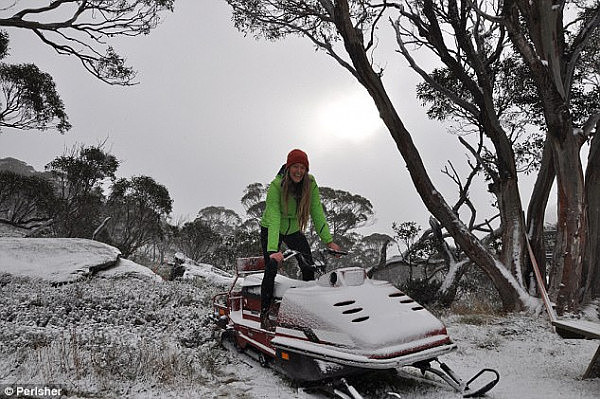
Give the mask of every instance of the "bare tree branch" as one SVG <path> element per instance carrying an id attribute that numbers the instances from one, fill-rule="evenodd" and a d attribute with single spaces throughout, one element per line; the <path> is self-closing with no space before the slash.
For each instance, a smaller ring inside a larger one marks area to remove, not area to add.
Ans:
<path id="1" fill-rule="evenodd" d="M 400 18 L 395 21 L 390 21 L 396 32 L 396 41 L 400 48 L 401 53 L 409 63 L 412 69 L 416 71 L 420 75 L 423 80 L 450 99 L 455 103 L 474 116 L 477 117 L 479 113 L 478 109 L 472 104 L 462 98 L 455 93 L 447 89 L 434 80 L 431 75 L 422 69 L 413 58 L 408 50 L 402 37 L 400 25 Z"/>
<path id="2" fill-rule="evenodd" d="M 101 1 L 79 0 L 55 0 L 45 6 L 18 9 L 19 3 L 15 1 L 12 6 L 0 9 L 0 27 L 30 30 L 45 44 L 53 48 L 60 54 L 75 56 L 92 75 L 109 84 L 129 85 L 134 84 L 135 71 L 125 64 L 125 59 L 116 53 L 108 43 L 111 38 L 118 36 L 135 36 L 147 34 L 159 24 L 159 13 L 163 11 L 172 11 L 174 0 L 107 0 Z"/>

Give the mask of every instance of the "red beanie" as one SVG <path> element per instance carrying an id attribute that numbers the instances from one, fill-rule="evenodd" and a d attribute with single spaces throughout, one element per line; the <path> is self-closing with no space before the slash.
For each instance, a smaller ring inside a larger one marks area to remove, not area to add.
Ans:
<path id="1" fill-rule="evenodd" d="M 291 151 L 290 151 L 287 157 L 286 168 L 288 168 L 292 165 L 297 163 L 302 164 L 306 167 L 306 168 L 308 172 L 309 167 L 309 163 L 308 158 L 306 153 L 299 149 L 295 149 Z"/>

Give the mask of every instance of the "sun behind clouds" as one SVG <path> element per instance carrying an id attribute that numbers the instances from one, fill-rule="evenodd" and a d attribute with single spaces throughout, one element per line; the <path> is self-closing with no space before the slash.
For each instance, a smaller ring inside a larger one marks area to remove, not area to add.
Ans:
<path id="1" fill-rule="evenodd" d="M 320 134 L 357 143 L 364 141 L 370 138 L 378 128 L 382 127 L 383 123 L 380 118 L 372 99 L 365 93 L 359 92 L 349 94 L 331 97 L 322 103 L 318 110 L 317 123 L 317 128 Z"/>

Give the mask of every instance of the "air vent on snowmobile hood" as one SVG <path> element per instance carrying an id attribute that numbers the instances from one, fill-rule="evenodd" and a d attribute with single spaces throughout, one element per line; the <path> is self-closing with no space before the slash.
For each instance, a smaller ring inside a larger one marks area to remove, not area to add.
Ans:
<path id="1" fill-rule="evenodd" d="M 331 287 L 354 286 L 359 286 L 364 283 L 366 276 L 365 270 L 359 267 L 349 267 L 335 270 L 325 274 L 318 279 L 317 284 L 320 286 Z"/>

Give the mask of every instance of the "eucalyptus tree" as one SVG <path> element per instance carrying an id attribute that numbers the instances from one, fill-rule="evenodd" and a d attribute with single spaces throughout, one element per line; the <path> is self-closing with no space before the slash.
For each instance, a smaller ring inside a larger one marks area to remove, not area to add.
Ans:
<path id="1" fill-rule="evenodd" d="M 198 218 L 193 221 L 185 223 L 178 232 L 178 249 L 191 259 L 200 262 L 211 262 L 215 261 L 213 254 L 222 242 L 222 238 L 204 219 Z"/>
<path id="2" fill-rule="evenodd" d="M 558 193 L 558 239 L 555 246 L 550 279 L 551 296 L 559 303 L 559 309 L 576 309 L 581 301 L 598 296 L 599 268 L 596 246 L 599 232 L 598 179 L 595 171 L 599 155 L 594 151 L 600 115 L 598 103 L 599 93 L 598 31 L 599 15 L 597 2 L 565 2 L 561 3 L 516 1 L 500 4 L 493 2 L 474 2 L 465 7 L 472 17 L 486 21 L 509 38 L 516 52 L 509 52 L 499 64 L 502 74 L 500 94 L 507 92 L 511 94 L 510 103 L 520 111 L 509 113 L 518 126 L 534 125 L 539 127 L 543 140 L 543 151 L 539 151 L 536 162 L 539 169 L 535 186 L 528 206 L 527 223 L 535 255 L 544 272 L 544 213 L 552 185 L 557 177 Z M 427 100 L 431 103 L 430 114 L 439 117 L 460 115 L 447 105 L 448 99 L 440 101 L 440 93 L 431 96 L 431 90 L 425 90 Z M 584 177 L 580 159 L 582 146 L 586 141 L 591 143 Z M 515 148 L 516 155 L 522 155 L 522 148 Z"/>
<path id="3" fill-rule="evenodd" d="M 131 85 L 135 83 L 136 71 L 126 63 L 126 59 L 111 44 L 119 37 L 133 37 L 147 34 L 159 24 L 161 13 L 174 10 L 174 0 L 56 0 L 48 1 L 14 0 L 0 6 L 0 60 L 7 54 L 10 33 L 18 30 L 31 32 L 34 37 L 60 55 L 67 55 L 79 61 L 85 70 L 98 79 L 112 85 Z M 56 129 L 62 133 L 71 128 L 67 116 L 50 74 L 39 70 L 35 64 L 8 65 L 0 63 L 0 88 L 4 97 L 0 97 L 0 127 L 10 127 L 20 129 Z"/>
<path id="4" fill-rule="evenodd" d="M 52 182 L 45 177 L 37 175 L 25 175 L 11 171 L 5 170 L 0 171 L 0 222 L 9 224 L 15 226 L 31 229 L 52 221 L 57 202 Z"/>
<path id="5" fill-rule="evenodd" d="M 525 226 L 518 183 L 518 171 L 539 167 L 538 178 L 529 207 L 529 229 L 539 254 L 544 211 L 555 173 L 558 178 L 558 238 L 550 290 L 562 309 L 575 309 L 583 298 L 597 296 L 598 258 L 585 252 L 597 243 L 597 236 L 586 236 L 585 229 L 592 231 L 597 223 L 588 210 L 595 197 L 594 182 L 597 178 L 591 168 L 585 181 L 579 156 L 582 144 L 591 138 L 593 150 L 598 119 L 598 85 L 597 41 L 600 10 L 596 1 L 561 2 L 516 0 L 508 2 L 459 0 L 381 1 L 349 0 L 285 1 L 279 2 L 226 0 L 233 8 L 233 22 L 243 32 L 270 39 L 279 39 L 289 35 L 302 35 L 332 57 L 362 84 L 374 100 L 381 116 L 405 161 L 416 189 L 430 212 L 440 221 L 458 245 L 493 281 L 506 308 L 519 309 L 530 305 L 527 289 Z M 466 227 L 433 184 L 413 142 L 386 90 L 383 79 L 384 71 L 376 59 L 379 37 L 388 23 L 392 25 L 398 50 L 430 88 L 420 92 L 421 99 L 430 100 L 430 115 L 450 115 L 461 120 L 461 133 L 473 132 L 474 142 L 464 136 L 459 139 L 482 170 L 496 199 L 500 217 L 501 250 L 499 254 L 484 245 Z M 411 46 L 431 51 L 438 63 L 437 67 L 429 70 L 415 60 Z M 531 136 L 531 126 L 537 124 L 542 135 Z M 589 165 L 594 165 L 597 152 L 590 151 Z"/>
<path id="6" fill-rule="evenodd" d="M 597 256 L 598 228 L 598 178 L 593 169 L 599 162 L 600 153 L 596 151 L 600 118 L 599 93 L 598 37 L 600 24 L 600 5 L 597 0 L 554 2 L 547 0 L 530 1 L 511 0 L 504 3 L 496 15 L 486 17 L 505 27 L 513 45 L 527 67 L 536 89 L 545 123 L 547 150 L 544 155 L 552 166 L 550 173 L 556 174 L 558 203 L 557 238 L 553 258 L 554 265 L 550 281 L 550 295 L 557 301 L 559 309 L 577 309 L 582 300 L 597 296 L 600 290 L 599 285 L 600 262 Z M 581 157 L 582 145 L 588 140 L 592 142 L 588 162 L 589 173 L 585 177 Z M 545 181 L 549 180 L 547 176 L 540 176 Z M 485 14 L 480 8 L 478 13 Z"/>
<path id="7" fill-rule="evenodd" d="M 148 176 L 136 176 L 128 179 L 124 178 L 118 180 L 113 183 L 110 194 L 106 202 L 107 214 L 110 218 L 107 229 L 109 237 L 108 241 L 121 250 L 123 257 L 127 258 L 143 246 L 163 237 L 166 231 L 164 220 L 171 214 L 173 201 L 166 187 Z"/>
<path id="8" fill-rule="evenodd" d="M 598 163 L 595 140 L 600 114 L 599 99 L 598 28 L 600 17 L 598 3 L 594 1 L 553 3 L 548 1 L 528 2 L 443 2 L 424 1 L 422 7 L 405 7 L 399 12 L 412 22 L 404 27 L 397 21 L 398 42 L 404 55 L 425 80 L 420 96 L 430 104 L 429 115 L 440 118 L 450 115 L 467 122 L 470 116 L 456 99 L 456 94 L 464 101 L 465 86 L 456 83 L 462 80 L 445 49 L 437 44 L 449 38 L 430 28 L 445 19 L 453 29 L 455 41 L 460 44 L 465 42 L 465 37 L 474 38 L 472 47 L 478 55 L 493 50 L 499 55 L 497 61 L 484 63 L 486 75 L 497 77 L 493 92 L 494 106 L 499 116 L 505 115 L 503 125 L 510 133 L 516 159 L 532 160 L 539 169 L 536 182 L 528 208 L 527 223 L 536 258 L 543 267 L 545 255 L 543 234 L 544 214 L 555 175 L 558 188 L 558 239 L 555 246 L 550 279 L 550 294 L 557 301 L 559 310 L 576 309 L 582 301 L 597 296 L 599 268 L 596 249 L 599 229 L 597 179 L 593 166 Z M 404 43 L 416 43 L 432 49 L 447 67 L 440 72 L 426 73 L 415 64 Z M 585 178 L 580 158 L 582 146 L 588 140 L 591 144 Z M 463 20 L 476 21 L 478 29 L 466 36 L 461 31 Z M 537 135 L 519 143 L 514 139 L 537 127 Z M 477 89 L 485 92 L 485 80 L 477 73 Z M 468 54 L 469 47 L 461 46 L 462 51 L 450 54 Z M 536 153 L 529 151 L 539 145 L 542 149 Z M 501 43 L 509 39 L 512 48 Z M 507 224 L 502 223 L 503 231 L 507 234 Z M 521 259 L 528 252 L 521 249 Z M 498 38 L 494 44 L 489 38 Z"/>
<path id="9" fill-rule="evenodd" d="M 45 167 L 52 177 L 56 193 L 57 201 L 54 228 L 58 237 L 80 237 L 91 238 L 95 229 L 100 226 L 105 198 L 103 185 L 108 182 L 114 180 L 119 164 L 118 158 L 104 150 L 102 145 L 94 146 L 79 145 L 72 148 L 50 162 Z"/>
<path id="10" fill-rule="evenodd" d="M 232 235 L 241 223 L 241 219 L 235 211 L 221 206 L 210 206 L 202 209 L 198 212 L 197 219 L 202 220 L 215 231 L 222 235 Z"/>
<path id="11" fill-rule="evenodd" d="M 25 130 L 32 129 L 44 130 L 49 129 L 56 129 L 61 133 L 69 130 L 71 126 L 68 120 L 62 100 L 56 90 L 55 84 L 51 76 L 47 73 L 40 71 L 38 67 L 32 64 L 22 64 L 14 65 L 0 62 L 0 128 L 12 128 Z M 0 60 L 8 55 L 9 47 L 9 38 L 6 32 L 0 30 Z"/>
<path id="12" fill-rule="evenodd" d="M 257 36 L 272 40 L 294 34 L 306 37 L 332 57 L 356 79 L 369 93 L 379 111 L 380 115 L 404 160 L 414 185 L 428 210 L 438 219 L 461 248 L 490 278 L 498 290 L 504 307 L 508 309 L 521 309 L 527 305 L 528 295 L 522 283 L 517 260 L 507 265 L 497 261 L 494 253 L 483 245 L 477 237 L 469 230 L 433 183 L 410 133 L 406 128 L 395 105 L 388 94 L 382 77 L 384 72 L 374 60 L 378 41 L 376 35 L 383 22 L 387 24 L 387 18 L 394 12 L 396 20 L 402 9 L 401 4 L 384 1 L 380 2 L 338 0 L 300 1 L 285 1 L 279 2 L 226 0 L 233 8 L 233 19 L 236 27 L 245 33 L 253 33 Z M 497 119 L 491 114 L 482 114 L 477 122 L 495 130 L 494 143 L 503 151 L 498 158 L 503 186 L 496 190 L 511 196 L 509 212 L 509 218 L 521 220 L 520 203 L 512 199 L 518 196 L 515 167 L 510 140 L 502 133 Z M 515 238 L 523 232 L 523 223 L 517 220 L 515 234 L 507 238 L 506 248 L 512 246 Z M 482 104 L 486 105 L 491 112 L 493 105 L 486 102 L 488 98 L 480 95 Z M 486 56 L 493 58 L 497 56 L 491 51 Z M 468 76 L 474 84 L 479 84 Z"/>
<path id="13" fill-rule="evenodd" d="M 245 188 L 244 193 L 241 199 L 241 203 L 245 210 L 247 218 L 243 224 L 250 230 L 258 230 L 259 223 L 266 205 L 266 200 L 267 186 L 261 183 L 256 182 L 250 184 Z"/>
<path id="14" fill-rule="evenodd" d="M 371 222 L 374 214 L 372 203 L 366 198 L 360 195 L 351 193 L 343 190 L 326 187 L 319 187 L 320 196 L 333 239 L 337 242 L 345 236 L 351 231 L 364 226 Z"/>
<path id="15" fill-rule="evenodd" d="M 513 65 L 515 61 L 505 50 L 508 39 L 504 28 L 472 11 L 468 3 L 456 1 L 441 2 L 430 0 L 417 4 L 411 3 L 399 10 L 401 17 L 393 22 L 400 51 L 413 69 L 422 77 L 424 82 L 418 86 L 418 97 L 430 106 L 428 112 L 429 116 L 439 119 L 451 118 L 458 123 L 457 133 L 460 142 L 476 162 L 488 183 L 488 190 L 494 195 L 501 221 L 502 247 L 498 259 L 510 270 L 522 287 L 527 284 L 526 260 L 528 252 L 520 250 L 525 247 L 525 228 L 518 178 L 520 160 L 528 160 L 538 148 L 530 145 L 532 139 L 527 130 L 527 123 L 515 99 L 513 80 L 518 78 L 514 73 Z M 414 59 L 411 50 L 415 45 L 432 52 L 440 61 L 442 66 L 428 71 Z M 524 171 L 531 167 L 530 163 L 525 162 Z"/>

